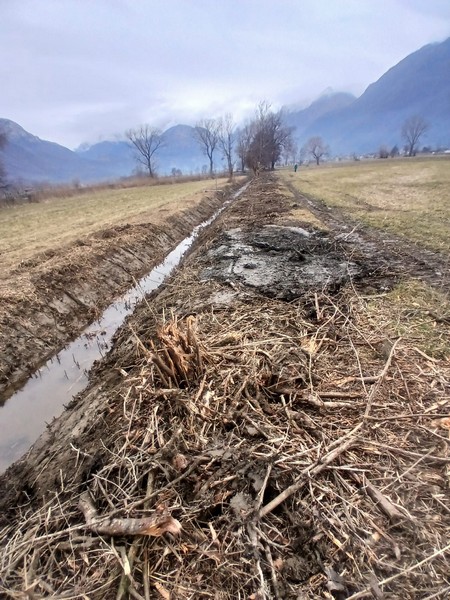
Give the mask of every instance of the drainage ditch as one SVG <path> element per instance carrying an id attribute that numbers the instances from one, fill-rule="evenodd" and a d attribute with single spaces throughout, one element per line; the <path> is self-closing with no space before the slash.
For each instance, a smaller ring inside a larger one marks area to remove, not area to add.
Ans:
<path id="1" fill-rule="evenodd" d="M 82 334 L 31 376 L 25 385 L 10 397 L 0 409 L 0 473 L 23 455 L 45 429 L 46 424 L 59 415 L 72 398 L 86 387 L 89 379 L 89 372 L 95 361 L 100 360 L 110 349 L 112 339 L 116 331 L 144 297 L 158 289 L 179 264 L 200 232 L 211 224 L 231 202 L 239 197 L 248 187 L 248 182 L 234 193 L 230 199 L 211 217 L 194 228 L 191 234 L 179 243 L 173 251 L 168 254 L 164 261 L 154 268 L 135 285 L 106 309 L 101 317 L 84 330 Z"/>

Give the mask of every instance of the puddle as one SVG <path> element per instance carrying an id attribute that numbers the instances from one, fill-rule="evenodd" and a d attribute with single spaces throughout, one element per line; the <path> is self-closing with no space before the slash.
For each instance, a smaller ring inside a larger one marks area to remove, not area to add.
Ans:
<path id="1" fill-rule="evenodd" d="M 249 183 L 242 187 L 209 219 L 194 228 L 190 236 L 186 238 L 157 266 L 136 285 L 107 308 L 100 319 L 92 324 L 74 341 L 37 371 L 19 391 L 12 395 L 0 409 L 0 473 L 23 455 L 45 429 L 46 424 L 59 415 L 72 398 L 87 386 L 89 371 L 95 361 L 102 358 L 109 349 L 113 335 L 135 308 L 145 295 L 157 289 L 179 264 L 184 255 L 193 243 L 200 231 L 212 223 L 229 204 L 246 190 Z"/>
<path id="2" fill-rule="evenodd" d="M 299 227 L 285 227 L 273 225 L 268 225 L 255 231 L 245 231 L 238 228 L 227 231 L 209 252 L 204 260 L 209 263 L 202 272 L 202 279 L 216 279 L 224 281 L 236 281 L 267 296 L 289 301 L 302 296 L 309 291 L 334 290 L 352 277 L 360 276 L 361 270 L 360 265 L 350 261 L 338 251 L 334 242 L 321 233 L 311 233 Z"/>

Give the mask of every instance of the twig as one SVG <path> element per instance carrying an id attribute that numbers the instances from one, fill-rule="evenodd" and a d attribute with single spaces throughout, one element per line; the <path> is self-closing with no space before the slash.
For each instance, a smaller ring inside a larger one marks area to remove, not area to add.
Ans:
<path id="1" fill-rule="evenodd" d="M 167 532 L 178 534 L 181 530 L 181 526 L 179 522 L 164 511 L 157 512 L 148 518 L 141 518 L 137 519 L 127 518 L 123 518 L 99 517 L 89 492 L 85 492 L 80 496 L 79 503 L 79 508 L 83 512 L 86 522 L 87 527 L 92 531 L 100 535 L 116 536 L 125 535 L 147 535 L 157 537 Z"/>
<path id="2" fill-rule="evenodd" d="M 393 344 L 383 369 L 379 376 L 378 380 L 371 389 L 367 399 L 367 404 L 364 416 L 365 421 L 369 417 L 374 397 L 381 383 L 384 379 L 389 369 L 397 346 L 401 339 L 402 338 L 398 338 Z"/>
<path id="3" fill-rule="evenodd" d="M 308 466 L 307 468 L 302 471 L 296 481 L 277 496 L 260 510 L 259 517 L 262 518 L 277 507 L 280 504 L 304 485 L 304 479 L 306 475 L 313 476 L 317 475 L 323 470 L 341 454 L 353 445 L 356 440 L 355 434 L 362 426 L 362 422 L 356 427 L 336 442 L 341 442 L 335 449 L 330 452 L 317 464 Z"/>
<path id="4" fill-rule="evenodd" d="M 389 583 L 407 574 L 412 572 L 435 558 L 441 555 L 446 553 L 450 548 L 450 544 L 441 549 L 435 552 L 421 561 L 402 571 L 377 583 L 380 587 Z M 372 593 L 370 587 L 363 590 L 348 597 L 346 600 L 356 600 L 365 596 Z"/>
<path id="5" fill-rule="evenodd" d="M 384 494 L 369 482 L 366 476 L 363 477 L 363 481 L 355 472 L 350 472 L 351 477 L 374 502 L 392 521 L 400 520 L 405 517 Z"/>

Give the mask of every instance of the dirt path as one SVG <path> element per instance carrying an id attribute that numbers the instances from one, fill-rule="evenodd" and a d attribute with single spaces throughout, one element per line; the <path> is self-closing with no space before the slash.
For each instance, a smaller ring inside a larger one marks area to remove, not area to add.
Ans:
<path id="1" fill-rule="evenodd" d="M 450 406 L 450 367 L 448 359 L 429 357 L 423 350 L 421 332 L 402 315 L 402 336 L 392 336 L 385 292 L 406 274 L 401 263 L 393 264 L 390 245 L 342 237 L 343 223 L 326 231 L 294 216 L 300 202 L 268 173 L 254 182 L 197 241 L 193 252 L 162 292 L 141 305 L 118 333 L 113 350 L 94 370 L 89 388 L 74 400 L 65 414 L 51 424 L 24 461 L 14 464 L 0 480 L 3 493 L 0 503 L 0 591 L 14 598 L 29 589 L 35 597 L 144 598 L 355 599 L 364 597 L 445 598 L 448 591 L 449 472 L 450 454 L 446 429 Z M 432 320 L 433 330 L 448 339 L 450 327 L 444 320 Z"/>

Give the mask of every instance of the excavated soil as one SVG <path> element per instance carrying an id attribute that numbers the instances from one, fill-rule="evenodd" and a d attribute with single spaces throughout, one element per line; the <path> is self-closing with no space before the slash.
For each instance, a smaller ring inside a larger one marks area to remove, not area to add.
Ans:
<path id="1" fill-rule="evenodd" d="M 433 358 L 417 348 L 417 332 L 393 339 L 386 337 L 388 315 L 374 314 L 369 305 L 411 272 L 432 282 L 435 272 L 446 267 L 439 259 L 370 230 L 357 229 L 340 216 L 327 215 L 328 232 L 294 218 L 292 210 L 305 202 L 321 218 L 326 209 L 300 196 L 286 195 L 274 176 L 265 173 L 196 240 L 193 251 L 165 289 L 142 304 L 117 333 L 112 351 L 93 369 L 90 385 L 47 430 L 23 460 L 12 466 L 0 480 L 1 593 L 6 597 L 55 598 L 269 599 L 446 598 L 450 590 L 448 571 L 450 518 L 449 495 L 449 445 L 450 365 L 446 358 Z M 448 338 L 450 327 L 446 318 L 434 321 L 435 329 Z"/>

